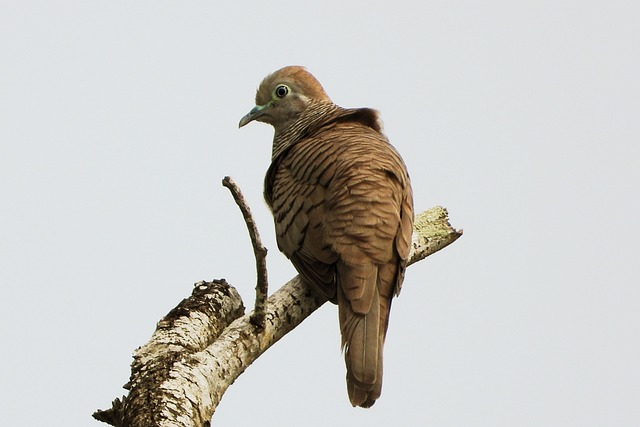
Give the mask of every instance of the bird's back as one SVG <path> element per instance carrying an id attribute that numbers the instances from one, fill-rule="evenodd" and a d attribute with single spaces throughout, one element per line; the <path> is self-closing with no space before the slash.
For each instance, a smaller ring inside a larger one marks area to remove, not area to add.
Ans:
<path id="1" fill-rule="evenodd" d="M 266 178 L 265 196 L 274 214 L 278 246 L 305 279 L 338 305 L 347 369 L 347 383 L 352 404 L 366 407 L 372 405 L 380 394 L 382 377 L 382 351 L 392 297 L 400 288 L 409 251 L 413 218 L 412 194 L 408 175 L 402 159 L 383 134 L 367 120 L 352 115 L 327 123 L 299 140 L 274 162 Z"/>
<path id="2" fill-rule="evenodd" d="M 335 120 L 301 139 L 279 158 L 275 160 L 265 179 L 265 197 L 274 215 L 279 248 L 289 258 L 300 256 L 306 262 L 333 264 L 339 259 L 349 264 L 359 264 L 365 259 L 376 263 L 387 263 L 397 251 L 403 260 L 408 256 L 412 220 L 413 220 L 411 187 L 404 162 L 379 129 L 371 127 L 369 121 L 361 121 L 359 116 L 347 116 L 347 120 Z M 332 272 L 325 268 L 315 272 L 303 268 L 301 273 L 331 299 L 335 299 L 335 279 Z"/>

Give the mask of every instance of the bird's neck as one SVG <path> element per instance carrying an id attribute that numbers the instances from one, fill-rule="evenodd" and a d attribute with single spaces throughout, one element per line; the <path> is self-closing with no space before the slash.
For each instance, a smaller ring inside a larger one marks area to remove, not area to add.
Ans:
<path id="1" fill-rule="evenodd" d="M 330 102 L 311 102 L 304 111 L 297 118 L 276 130 L 274 137 L 272 151 L 272 161 L 274 161 L 289 148 L 305 136 L 312 133 L 324 124 L 341 115 L 346 110 Z"/>

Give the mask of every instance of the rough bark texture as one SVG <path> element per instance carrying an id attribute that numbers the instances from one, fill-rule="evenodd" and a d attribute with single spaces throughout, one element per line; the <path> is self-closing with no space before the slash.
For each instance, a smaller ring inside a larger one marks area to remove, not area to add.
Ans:
<path id="1" fill-rule="evenodd" d="M 114 401 L 110 409 L 94 413 L 94 418 L 115 426 L 209 426 L 211 418 L 225 391 L 244 370 L 267 349 L 299 324 L 325 302 L 325 298 L 306 286 L 296 276 L 267 299 L 264 328 L 256 327 L 251 321 L 251 315 L 243 315 L 244 307 L 237 291 L 223 280 L 197 283 L 192 296 L 184 300 L 161 321 L 149 342 L 135 351 L 131 379 L 125 388 L 131 389 L 129 395 Z M 462 231 L 453 229 L 448 222 L 446 208 L 435 207 L 417 216 L 409 264 L 419 261 L 452 243 L 462 235 Z"/>

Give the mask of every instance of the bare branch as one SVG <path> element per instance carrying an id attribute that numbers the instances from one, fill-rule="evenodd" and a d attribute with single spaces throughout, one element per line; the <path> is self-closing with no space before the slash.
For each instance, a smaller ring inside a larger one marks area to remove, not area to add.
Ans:
<path id="1" fill-rule="evenodd" d="M 408 265 L 413 264 L 442 249 L 461 237 L 463 233 L 462 229 L 456 230 L 449 224 L 448 212 L 445 207 L 437 206 L 417 215 L 414 220 L 414 229 L 412 237 L 412 249 L 409 258 Z"/>
<path id="2" fill-rule="evenodd" d="M 230 303 L 227 309 L 222 309 L 220 302 L 209 316 L 214 317 L 224 317 L 224 320 L 205 319 L 192 314 L 192 310 L 200 312 L 201 308 L 197 306 L 184 307 L 182 303 L 161 321 L 150 342 L 135 352 L 132 368 L 131 392 L 121 401 L 116 399 L 112 408 L 106 411 L 99 411 L 94 414 L 95 418 L 115 426 L 209 426 L 209 421 L 226 390 L 243 371 L 267 349 L 299 324 L 327 300 L 304 283 L 296 276 L 267 299 L 264 315 L 264 327 L 261 331 L 254 326 L 251 315 L 239 316 L 237 303 Z M 417 216 L 409 264 L 419 261 L 452 243 L 462 235 L 462 231 L 455 230 L 449 225 L 446 209 L 435 207 Z M 236 300 L 237 291 L 225 283 L 230 299 Z M 218 336 L 219 325 L 229 324 Z M 172 327 L 166 319 L 176 317 Z M 208 332 L 208 322 L 212 323 L 213 332 Z M 199 333 L 207 338 L 198 340 Z M 181 315 L 171 317 L 175 311 Z M 163 339 L 156 336 L 163 333 Z M 166 326 L 167 331 L 159 331 Z"/>
<path id="3" fill-rule="evenodd" d="M 210 346 L 231 322 L 244 314 L 244 307 L 237 291 L 222 279 L 211 282 L 197 282 L 191 296 L 185 299 L 159 322 L 149 342 L 135 351 L 130 382 L 124 386 L 130 390 L 129 396 L 114 400 L 111 408 L 104 411 L 98 410 L 92 415 L 97 419 L 115 426 L 147 427 L 152 426 L 202 426 L 209 422 L 215 406 L 211 407 L 211 399 L 208 394 L 209 386 L 203 388 L 204 394 L 200 389 L 205 378 L 198 372 L 188 370 L 202 350 Z"/>
<path id="4" fill-rule="evenodd" d="M 259 328 L 264 328 L 265 312 L 265 306 L 268 293 L 268 279 L 266 263 L 267 250 L 262 244 L 256 224 L 252 216 L 250 209 L 243 196 L 240 189 L 231 177 L 227 176 L 222 180 L 222 184 L 229 189 L 236 203 L 239 207 L 241 211 L 249 232 L 255 256 L 257 273 L 256 296 L 254 310 L 251 319 L 252 323 Z"/>

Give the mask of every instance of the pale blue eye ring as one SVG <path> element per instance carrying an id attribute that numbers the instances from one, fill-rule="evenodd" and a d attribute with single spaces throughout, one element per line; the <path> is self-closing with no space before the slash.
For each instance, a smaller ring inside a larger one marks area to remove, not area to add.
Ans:
<path id="1" fill-rule="evenodd" d="M 285 85 L 279 85 L 275 90 L 275 95 L 279 98 L 284 98 L 289 92 L 289 88 Z"/>

